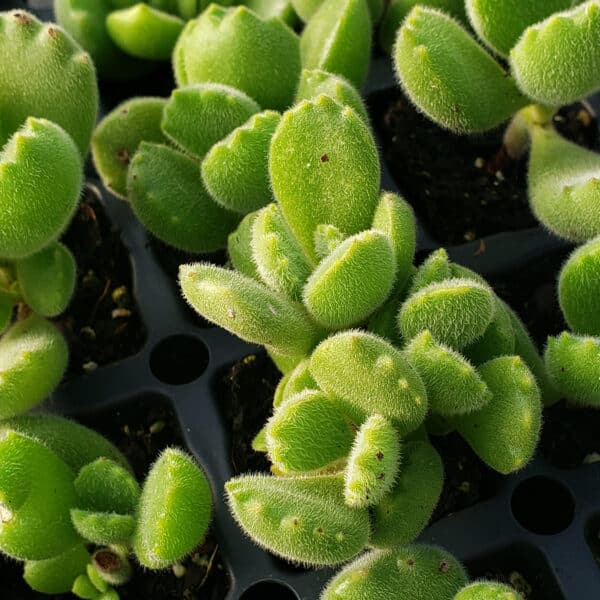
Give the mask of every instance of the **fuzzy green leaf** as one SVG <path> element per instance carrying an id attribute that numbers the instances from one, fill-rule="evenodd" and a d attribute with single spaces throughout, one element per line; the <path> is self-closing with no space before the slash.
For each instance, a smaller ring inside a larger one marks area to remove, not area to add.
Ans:
<path id="1" fill-rule="evenodd" d="M 15 132 L 29 117 L 36 117 L 50 120 L 62 127 L 74 141 L 82 156 L 86 155 L 96 118 L 98 105 L 98 93 L 95 70 L 89 55 L 61 28 L 54 24 L 41 22 L 33 15 L 21 10 L 0 13 L 0 54 L 1 58 L 0 71 L 0 148 L 4 145 Z M 60 155 L 60 143 L 53 158 L 63 167 L 47 165 L 45 169 L 57 184 L 59 178 L 72 160 Z M 56 201 L 56 192 L 47 195 Z"/>
<path id="2" fill-rule="evenodd" d="M 570 328 L 576 333 L 596 336 L 600 334 L 600 238 L 596 238 L 574 251 L 563 266 L 559 277 L 558 286 L 560 306 L 563 314 Z"/>
<path id="3" fill-rule="evenodd" d="M 235 518 L 252 540 L 272 552 L 289 560 L 311 565 L 334 565 L 347 561 L 358 554 L 368 542 L 369 532 L 369 518 L 366 509 L 353 509 L 343 504 L 343 479 L 339 476 L 318 476 L 302 478 L 280 478 L 262 475 L 246 475 L 230 480 L 225 486 L 230 507 Z"/>
<path id="4" fill-rule="evenodd" d="M 529 168 L 529 196 L 532 209 L 535 215 L 546 227 L 559 236 L 573 241 L 584 242 L 600 233 L 600 155 L 575 144 L 563 138 L 552 128 L 533 127 Z"/>
<path id="5" fill-rule="evenodd" d="M 308 22 L 324 2 L 324 0 L 291 0 L 291 3 L 300 17 L 304 22 Z M 369 8 L 372 20 L 375 24 L 380 19 L 384 10 L 385 0 L 367 0 L 367 4 Z"/>
<path id="6" fill-rule="evenodd" d="M 226 84 L 239 89 L 253 98 L 265 109 L 282 110 L 291 105 L 300 75 L 300 48 L 298 36 L 279 19 L 264 20 L 245 6 L 226 8 L 213 4 L 194 21 L 190 21 L 182 33 L 173 54 L 174 70 L 179 86 L 208 81 Z"/>
<path id="7" fill-rule="evenodd" d="M 304 101 L 284 114 L 271 143 L 269 163 L 273 192 L 291 229 L 309 257 L 316 263 L 317 257 L 314 246 L 315 229 L 321 224 L 333 225 L 347 236 L 369 228 L 378 200 L 380 177 L 379 160 L 373 136 L 364 121 L 349 107 L 343 107 L 327 96 L 320 96 L 314 101 Z"/>
<path id="8" fill-rule="evenodd" d="M 390 421 L 379 415 L 371 415 L 362 425 L 356 435 L 345 471 L 345 480 L 344 495 L 346 504 L 353 507 L 363 507 L 376 505 L 381 499 L 394 485 L 400 465 L 401 455 L 401 446 L 400 439 L 396 430 Z"/>
<path id="9" fill-rule="evenodd" d="M 417 269 L 412 280 L 408 293 L 408 297 L 412 296 L 424 288 L 434 283 L 439 283 L 453 278 L 452 265 L 445 249 L 441 248 L 431 253 L 423 263 Z"/>
<path id="10" fill-rule="evenodd" d="M 321 391 L 306 390 L 290 397 L 279 406 L 267 424 L 266 434 L 269 457 L 280 474 L 294 474 L 315 472 L 335 466 L 348 456 L 352 447 L 354 435 L 353 425 L 342 411 L 337 401 Z"/>
<path id="11" fill-rule="evenodd" d="M 428 329 L 437 341 L 458 350 L 482 337 L 493 318 L 495 307 L 494 295 L 489 286 L 478 283 L 472 280 L 452 278 L 439 283 L 430 284 L 409 298 L 402 306 L 398 315 L 398 326 L 405 340 L 409 340 L 421 332 Z"/>
<path id="12" fill-rule="evenodd" d="M 212 146 L 202 163 L 202 175 L 204 183 L 214 200 L 229 210 L 244 213 L 259 209 L 272 200 L 272 195 L 268 170 L 268 156 L 271 139 L 281 118 L 280 114 L 274 111 L 266 111 L 252 116 L 247 122 L 234 130 L 224 139 Z"/>
<path id="13" fill-rule="evenodd" d="M 370 544 L 380 548 L 391 548 L 412 542 L 428 523 L 438 502 L 443 487 L 444 473 L 442 461 L 436 450 L 426 441 L 411 441 L 404 444 L 401 470 L 393 488 L 375 507 L 373 513 L 373 531 Z"/>
<path id="14" fill-rule="evenodd" d="M 133 542 L 133 548 L 137 558 L 143 566 L 152 569 L 161 569 L 173 564 L 190 552 L 201 542 L 205 535 L 210 521 L 212 505 L 211 489 L 204 473 L 187 454 L 179 450 L 170 448 L 164 451 L 152 467 L 148 476 L 144 482 L 137 515 L 137 525 Z"/>
<path id="15" fill-rule="evenodd" d="M 277 204 L 273 203 L 258 212 L 253 228 L 252 243 L 252 256 L 260 277 L 265 284 L 293 300 L 301 300 L 303 288 L 311 272 L 311 267 L 301 248 L 288 227 Z"/>
<path id="16" fill-rule="evenodd" d="M 458 430 L 481 459 L 498 472 L 506 474 L 516 471 L 524 467 L 532 457 L 538 441 L 541 425 L 541 402 L 539 389 L 533 376 L 520 357 L 508 356 L 494 359 L 481 366 L 479 370 L 481 376 L 492 392 L 492 398 L 484 408 L 474 413 L 456 418 L 455 423 Z"/>
<path id="17" fill-rule="evenodd" d="M 106 19 L 106 25 L 108 33 L 117 46 L 128 54 L 139 58 L 153 60 L 169 60 L 176 42 L 184 26 L 184 20 L 140 2 L 129 8 L 111 12 Z"/>
<path id="18" fill-rule="evenodd" d="M 110 459 L 131 471 L 131 467 L 122 453 L 110 442 L 104 437 L 94 431 L 66 418 L 53 415 L 25 415 L 3 420 L 0 424 L 0 437 L 7 429 L 12 429 L 23 434 L 40 440 L 66 463 L 74 473 L 78 473 L 83 467 L 101 457 Z"/>
<path id="19" fill-rule="evenodd" d="M 91 511 L 78 509 L 71 509 L 70 513 L 72 522 L 77 532 L 85 539 L 97 545 L 114 544 L 127 544 L 131 538 L 135 530 L 136 522 L 133 516 L 113 513 Z"/>
<path id="20" fill-rule="evenodd" d="M 40 442 L 11 430 L 4 432 L 0 439 L 0 515 L 0 550 L 9 556 L 22 560 L 43 560 L 55 557 L 69 549 L 78 542 L 78 537 L 70 521 L 69 510 L 75 500 L 72 472 L 60 458 Z"/>
<path id="21" fill-rule="evenodd" d="M 17 301 L 13 294 L 4 291 L 0 288 L 0 335 L 5 332 L 12 322 L 14 307 Z"/>
<path id="22" fill-rule="evenodd" d="M 43 401 L 55 388 L 61 380 L 68 364 L 68 346 L 63 336 L 55 326 L 41 318 L 34 315 L 13 325 L 0 340 L 0 418 L 12 417 L 24 412 Z"/>
<path id="23" fill-rule="evenodd" d="M 71 590 L 74 595 L 84 600 L 101 600 L 101 594 L 86 574 L 81 574 L 74 582 Z"/>
<path id="24" fill-rule="evenodd" d="M 491 50 L 500 55 L 507 57 L 525 30 L 529 27 L 545 19 L 556 12 L 570 8 L 574 0 L 528 0 L 524 2 L 520 0 L 466 0 L 465 4 L 471 24 L 480 38 Z"/>
<path id="25" fill-rule="evenodd" d="M 79 152 L 74 142 L 62 128 L 47 120 L 30 117 L 12 137 L 0 153 L 0 197 L 2 201 L 2 210 L 0 214 L 0 258 L 19 259 L 38 252 L 58 237 L 66 227 L 75 210 L 82 184 L 82 164 Z"/>
<path id="26" fill-rule="evenodd" d="M 325 327 L 336 329 L 346 328 L 360 323 L 381 306 L 391 292 L 395 279 L 396 258 L 388 236 L 378 231 L 368 230 L 348 238 L 321 262 L 309 278 L 303 293 L 304 303 L 315 320 Z"/>
<path id="27" fill-rule="evenodd" d="M 142 142 L 130 165 L 127 184 L 129 198 L 134 211 L 144 226 L 153 234 L 164 242 L 177 248 L 191 252 L 210 252 L 225 247 L 229 233 L 235 228 L 240 219 L 239 215 L 223 209 L 213 201 L 204 187 L 197 162 L 182 153 L 164 145 Z"/>
<path id="28" fill-rule="evenodd" d="M 269 19 L 275 17 L 279 18 L 292 27 L 296 24 L 298 19 L 293 7 L 291 0 L 245 0 L 245 5 L 259 15 L 262 19 Z"/>
<path id="29" fill-rule="evenodd" d="M 320 344 L 315 350 L 311 358 L 310 368 L 313 376 L 320 387 L 327 392 L 340 397 L 367 413 L 374 412 L 394 420 L 402 432 L 408 432 L 414 430 L 424 421 L 428 405 L 426 392 L 422 381 L 414 369 L 399 351 L 386 341 L 372 334 L 359 331 L 348 331 L 331 336 Z"/>
<path id="30" fill-rule="evenodd" d="M 320 600 L 373 600 L 377 598 L 390 598 L 417 600 L 453 600 L 455 594 L 467 581 L 467 573 L 460 563 L 449 553 L 439 548 L 422 545 L 416 545 L 398 549 L 371 551 L 346 567 L 329 582 Z"/>
<path id="31" fill-rule="evenodd" d="M 74 292 L 76 276 L 76 266 L 74 257 L 67 247 L 59 242 L 54 243 L 37 253 L 16 262 L 16 270 L 18 279 L 19 289 L 25 301 L 33 311 L 43 316 L 50 317 L 58 315 L 65 310 Z"/>
<path id="32" fill-rule="evenodd" d="M 292 396 L 306 390 L 317 390 L 319 389 L 310 371 L 310 359 L 304 359 L 292 370 L 288 372 L 287 376 L 283 379 L 284 385 L 281 391 L 281 396 L 278 398 L 279 402 L 274 401 L 274 408 Z"/>
<path id="33" fill-rule="evenodd" d="M 366 107 L 362 98 L 356 88 L 347 80 L 342 76 L 333 74 L 319 69 L 303 69 L 298 89 L 296 93 L 295 103 L 299 103 L 303 100 L 312 100 L 323 94 L 328 96 L 343 106 L 349 106 L 354 109 L 359 116 L 367 123 L 369 123 L 369 119 Z"/>
<path id="34" fill-rule="evenodd" d="M 600 406 L 600 371 L 599 367 L 600 349 L 600 338 L 574 335 L 564 331 L 560 336 L 549 337 L 545 353 L 545 363 L 551 379 L 562 395 L 572 401 L 585 406 Z"/>
<path id="35" fill-rule="evenodd" d="M 460 354 L 441 344 L 436 343 L 429 331 L 425 331 L 413 339 L 404 350 L 406 356 L 424 382 L 431 410 L 435 413 L 448 416 L 469 413 L 479 409 L 486 405 L 491 396 L 490 391 L 473 366 Z"/>
<path id="36" fill-rule="evenodd" d="M 527 103 L 512 80 L 503 69 L 470 35 L 463 27 L 442 12 L 417 5 L 408 15 L 399 32 L 394 52 L 396 72 L 407 95 L 427 116 L 444 127 L 460 133 L 465 133 L 489 130 L 504 122 Z"/>
<path id="37" fill-rule="evenodd" d="M 236 128 L 245 123 L 251 116 L 260 111 L 260 106 L 251 98 L 241 91 L 229 86 L 215 83 L 201 83 L 174 90 L 164 109 L 161 127 L 166 135 L 185 151 L 198 158 L 202 159 L 214 144 L 221 140 Z"/>
<path id="38" fill-rule="evenodd" d="M 321 224 L 316 227 L 315 233 L 314 246 L 316 255 L 319 259 L 323 259 L 330 255 L 344 240 L 346 237 L 338 228 L 332 225 Z"/>
<path id="39" fill-rule="evenodd" d="M 529 97 L 542 104 L 553 106 L 558 106 L 571 103 L 588 95 L 600 88 L 600 55 L 597 50 L 600 43 L 600 4 L 595 0 L 591 0 L 570 10 L 555 14 L 543 21 L 528 28 L 510 54 L 510 60 L 512 71 L 520 89 Z"/>
<path id="40" fill-rule="evenodd" d="M 480 581 L 469 585 L 464 588 L 455 596 L 453 600 L 524 600 L 522 596 L 516 592 L 514 588 L 500 583 L 488 581 Z"/>
<path id="41" fill-rule="evenodd" d="M 302 306 L 269 289 L 265 286 L 240 274 L 207 264 L 199 263 L 180 267 L 179 279 L 184 297 L 203 317 L 232 332 L 239 337 L 247 341 L 264 345 L 283 355 L 296 356 L 310 352 L 323 334 L 312 321 Z"/>
<path id="42" fill-rule="evenodd" d="M 70 592 L 75 579 L 86 570 L 86 566 L 90 559 L 90 555 L 82 543 L 78 543 L 69 549 L 55 557 L 39 561 L 25 561 L 23 578 L 33 590 L 46 594 L 64 594 Z"/>
<path id="43" fill-rule="evenodd" d="M 227 247 L 229 258 L 235 270 L 248 277 L 256 280 L 261 281 L 256 265 L 253 259 L 252 242 L 254 223 L 258 215 L 258 210 L 245 216 L 237 227 L 228 237 Z"/>
<path id="44" fill-rule="evenodd" d="M 167 101 L 162 98 L 142 97 L 128 100 L 118 106 L 102 120 L 95 130 L 92 139 L 92 153 L 94 165 L 104 184 L 110 191 L 120 197 L 125 198 L 127 194 L 126 184 L 128 167 L 141 142 L 169 143 L 160 127 L 164 107 Z"/>
<path id="45" fill-rule="evenodd" d="M 302 34 L 300 42 L 302 65 L 305 69 L 321 69 L 347 78 L 355 87 L 360 88 L 366 78 L 370 57 L 372 27 L 367 0 L 325 0 L 310 19 Z"/>

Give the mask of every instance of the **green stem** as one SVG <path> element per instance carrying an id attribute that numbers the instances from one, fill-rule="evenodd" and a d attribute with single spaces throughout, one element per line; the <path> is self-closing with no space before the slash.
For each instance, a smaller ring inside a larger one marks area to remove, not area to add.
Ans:
<path id="1" fill-rule="evenodd" d="M 515 114 L 504 134 L 504 145 L 507 152 L 512 159 L 519 159 L 528 151 L 530 143 L 530 132 L 533 127 L 545 127 L 551 124 L 553 118 L 556 113 L 556 108 L 537 104 L 530 104 Z"/>

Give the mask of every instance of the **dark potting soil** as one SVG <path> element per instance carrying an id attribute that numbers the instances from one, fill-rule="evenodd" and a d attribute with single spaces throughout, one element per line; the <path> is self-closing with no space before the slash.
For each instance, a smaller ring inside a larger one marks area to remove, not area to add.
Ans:
<path id="1" fill-rule="evenodd" d="M 169 404 L 157 396 L 144 396 L 120 406 L 97 412 L 79 419 L 82 423 L 91 427 L 108 438 L 125 454 L 132 466 L 139 481 L 142 481 L 161 451 L 168 446 L 185 447 L 177 419 Z M 133 559 L 134 575 L 128 584 L 117 589 L 122 600 L 224 600 L 230 586 L 228 573 L 220 557 L 218 543 L 210 530 L 205 540 L 189 557 L 182 561 L 185 571 L 182 577 L 176 577 L 170 569 L 160 572 L 144 570 Z M 2 580 L 0 597 L 9 600 L 73 600 L 73 594 L 49 595 L 37 593 L 30 589 L 22 578 L 22 565 L 0 557 L 0 576 Z"/>
<path id="2" fill-rule="evenodd" d="M 502 150 L 502 137 L 505 127 L 483 134 L 468 136 L 460 136 L 444 130 L 417 111 L 399 89 L 391 89 L 373 94 L 368 100 L 373 123 L 383 145 L 383 155 L 402 194 L 413 206 L 425 229 L 440 243 L 454 245 L 477 239 L 495 233 L 535 227 L 538 223 L 529 209 L 526 178 L 527 160 L 513 161 Z M 556 127 L 565 137 L 593 149 L 599 148 L 596 120 L 581 103 L 561 110 L 555 121 Z"/>
<path id="3" fill-rule="evenodd" d="M 230 460 L 236 474 L 248 472 L 270 472 L 270 463 L 264 453 L 256 452 L 252 447 L 252 442 L 257 433 L 261 430 L 272 413 L 274 392 L 281 378 L 281 374 L 268 356 L 264 353 L 247 356 L 241 361 L 228 368 L 218 384 L 220 388 L 218 397 L 222 399 L 221 412 L 226 423 L 225 427 L 230 433 Z"/>
<path id="4" fill-rule="evenodd" d="M 148 232 L 148 245 L 155 259 L 167 276 L 172 285 L 178 289 L 178 283 L 179 267 L 184 264 L 200 262 L 209 262 L 214 265 L 223 266 L 228 262 L 227 254 L 225 250 L 218 251 L 213 253 L 205 254 L 194 253 L 183 251 L 166 244 Z M 207 320 L 202 317 L 185 302 L 180 303 L 184 307 L 185 313 L 189 320 L 198 327 L 204 328 L 210 326 Z"/>
<path id="5" fill-rule="evenodd" d="M 99 195 L 92 186 L 85 186 L 79 206 L 70 226 L 63 236 L 62 241 L 74 254 L 77 264 L 77 277 L 75 294 L 65 313 L 56 319 L 57 324 L 66 336 L 70 350 L 70 360 L 67 378 L 119 360 L 137 353 L 143 346 L 146 337 L 145 329 L 135 302 L 132 281 L 132 271 L 128 252 L 121 240 L 119 232 L 112 228 L 99 199 Z"/>

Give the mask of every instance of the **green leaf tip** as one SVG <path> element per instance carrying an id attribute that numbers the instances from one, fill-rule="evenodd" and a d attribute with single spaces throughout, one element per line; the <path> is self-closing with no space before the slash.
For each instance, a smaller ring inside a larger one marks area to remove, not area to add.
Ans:
<path id="1" fill-rule="evenodd" d="M 489 581 L 480 581 L 471 584 L 465 587 L 457 593 L 453 600 L 524 600 L 522 596 L 511 587 L 500 583 Z"/>

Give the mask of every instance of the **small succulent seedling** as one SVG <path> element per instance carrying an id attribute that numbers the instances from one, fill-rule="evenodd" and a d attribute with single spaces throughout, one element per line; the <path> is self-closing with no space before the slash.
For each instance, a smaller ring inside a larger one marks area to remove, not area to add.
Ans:
<path id="1" fill-rule="evenodd" d="M 440 10 L 417 6 L 409 13 L 398 33 L 394 54 L 397 74 L 409 98 L 429 117 L 444 127 L 460 133 L 469 133 L 490 130 L 511 118 L 503 143 L 510 157 L 519 158 L 531 147 L 531 159 L 529 165 L 529 194 L 532 210 L 545 226 L 558 235 L 575 241 L 584 241 L 600 233 L 597 207 L 600 187 L 598 180 L 600 156 L 562 138 L 552 126 L 553 118 L 560 106 L 576 102 L 600 88 L 600 69 L 596 50 L 600 41 L 600 3 L 590 0 L 572 8 L 572 0 L 539 0 L 528 2 L 495 2 L 487 0 L 465 0 L 470 25 L 490 51 L 509 62 L 510 73 L 460 25 Z"/>

